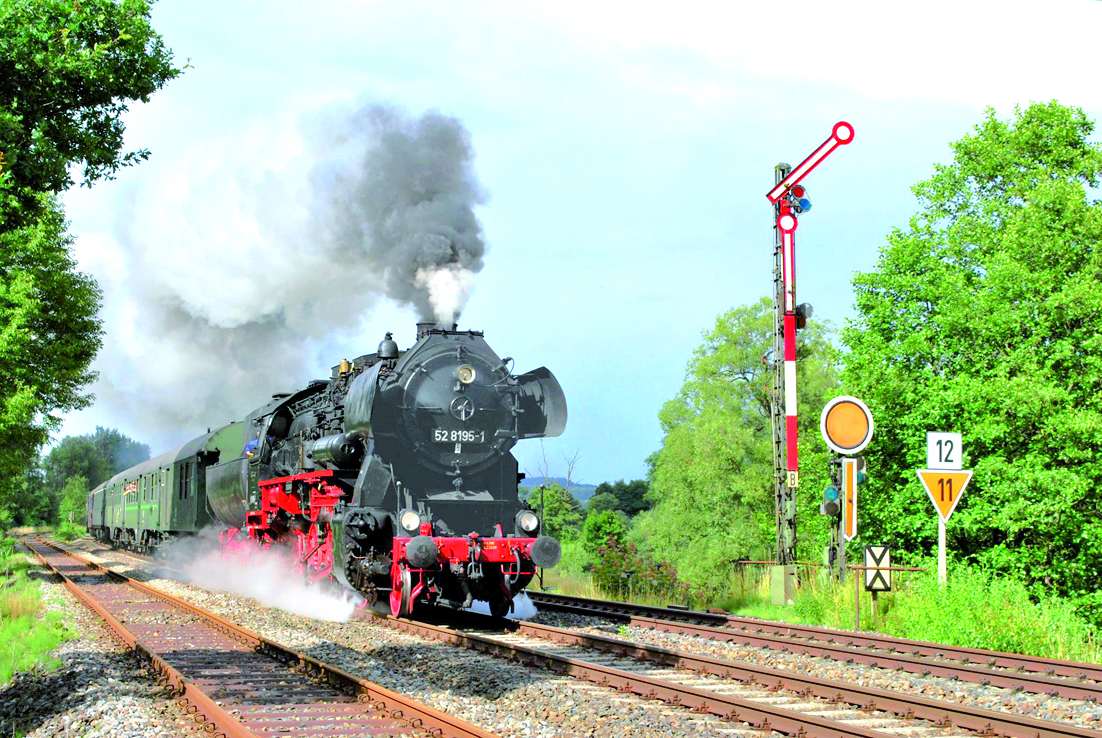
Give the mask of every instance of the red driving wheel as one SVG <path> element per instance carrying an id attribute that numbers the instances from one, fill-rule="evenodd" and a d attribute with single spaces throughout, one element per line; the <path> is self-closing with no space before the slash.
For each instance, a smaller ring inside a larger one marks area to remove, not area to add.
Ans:
<path id="1" fill-rule="evenodd" d="M 412 611 L 411 591 L 412 587 L 412 578 L 408 567 L 404 564 L 394 564 L 391 571 L 392 587 L 389 597 L 390 609 L 393 617 L 408 617 Z"/>

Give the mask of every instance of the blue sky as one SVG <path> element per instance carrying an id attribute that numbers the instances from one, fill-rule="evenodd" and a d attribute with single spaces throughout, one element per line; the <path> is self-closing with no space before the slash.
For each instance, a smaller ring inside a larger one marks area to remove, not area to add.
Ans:
<path id="1" fill-rule="evenodd" d="M 590 482 L 643 476 L 646 457 L 661 445 L 658 411 L 679 390 L 690 354 L 720 312 L 769 294 L 771 249 L 770 208 L 765 198 L 778 160 L 796 164 L 828 136 L 835 121 L 849 120 L 857 136 L 805 180 L 815 207 L 799 221 L 797 266 L 799 301 L 813 303 L 817 316 L 841 325 L 851 313 L 851 275 L 871 268 L 888 231 L 906 225 L 916 206 L 909 188 L 949 157 L 948 143 L 967 133 L 989 105 L 1006 117 L 1016 104 L 1052 99 L 1081 106 L 1095 120 L 1102 118 L 1102 90 L 1094 75 L 1102 32 L 1102 4 L 1093 2 L 860 4 L 787 3 L 778 5 L 556 3 L 551 7 L 514 3 L 223 2 L 163 0 L 154 6 L 153 21 L 179 59 L 193 67 L 127 116 L 127 144 L 152 150 L 151 160 L 91 189 L 74 190 L 64 196 L 81 266 L 98 277 L 105 292 L 106 335 L 95 406 L 66 418 L 63 435 L 110 425 L 161 450 L 261 404 L 266 396 L 240 397 L 207 421 L 170 421 L 118 391 L 119 386 L 173 387 L 169 402 L 183 405 L 206 391 L 202 382 L 175 377 L 172 357 L 157 351 L 159 338 L 137 319 L 144 308 L 131 287 L 162 260 L 170 268 L 203 258 L 200 240 L 214 228 L 252 236 L 279 226 L 295 202 L 263 212 L 238 213 L 222 185 L 280 173 L 301 150 L 295 122 L 336 101 L 379 101 L 419 114 L 432 108 L 461 120 L 474 139 L 476 173 L 490 196 L 479 212 L 489 251 L 460 326 L 483 330 L 498 353 L 515 357 L 518 371 L 547 365 L 567 392 L 571 418 L 565 435 L 544 445 L 552 473 L 564 472 L 563 456 L 580 453 L 575 478 Z M 348 308 L 360 316 L 355 329 L 330 332 L 304 346 L 306 364 L 321 377 L 340 359 L 372 351 L 387 329 L 405 346 L 413 339 L 413 311 L 369 296 L 345 295 Z M 119 243 L 123 223 L 149 247 L 140 265 L 127 257 Z M 268 267 L 260 255 L 242 260 L 239 278 L 260 289 Z M 516 449 L 522 468 L 537 472 L 540 444 L 528 441 Z M 306 378 L 289 375 L 269 388 L 283 391 Z M 219 289 L 212 275 L 194 280 L 195 290 Z"/>

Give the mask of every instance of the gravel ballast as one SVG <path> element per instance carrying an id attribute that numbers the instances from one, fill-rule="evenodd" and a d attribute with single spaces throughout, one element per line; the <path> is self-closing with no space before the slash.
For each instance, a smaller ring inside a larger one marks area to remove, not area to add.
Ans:
<path id="1" fill-rule="evenodd" d="M 314 621 L 259 605 L 256 601 L 229 594 L 208 592 L 170 579 L 149 562 L 91 544 L 96 553 L 127 566 L 136 577 L 286 645 L 295 648 L 505 736 L 600 735 L 763 735 L 738 724 L 695 715 L 657 702 L 640 699 L 458 648 L 395 632 L 391 628 L 359 620 L 345 624 Z M 537 622 L 711 656 L 725 658 L 843 682 L 920 695 L 939 700 L 1068 723 L 1093 730 L 1102 729 L 1102 705 L 866 666 L 763 648 L 625 626 L 599 618 L 544 611 L 537 616 Z"/>
<path id="2" fill-rule="evenodd" d="M 692 653 L 751 663 L 776 669 L 870 687 L 921 695 L 960 704 L 1067 723 L 1093 730 L 1102 730 L 1102 705 L 1054 696 L 1012 690 L 969 682 L 879 668 L 730 642 L 715 641 L 692 635 L 669 633 L 615 623 L 605 619 L 547 610 L 539 614 L 533 621 L 553 626 L 619 638 Z"/>
<path id="3" fill-rule="evenodd" d="M 26 734 L 27 738 L 43 738 L 55 736 L 81 736 L 85 738 L 167 738 L 171 736 L 200 736 L 203 732 L 177 708 L 167 690 L 160 686 L 135 655 L 116 641 L 101 620 L 56 580 L 44 577 L 41 586 L 46 610 L 64 612 L 64 623 L 76 637 L 63 643 L 53 654 L 61 663 L 61 667 L 44 674 L 18 673 L 9 684 L 0 688 L 0 735 Z"/>

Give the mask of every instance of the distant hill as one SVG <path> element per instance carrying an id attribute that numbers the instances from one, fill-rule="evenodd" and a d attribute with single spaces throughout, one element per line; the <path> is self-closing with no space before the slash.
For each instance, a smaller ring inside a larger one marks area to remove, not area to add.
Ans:
<path id="1" fill-rule="evenodd" d="M 594 495 L 597 485 L 583 483 L 570 481 L 570 490 L 576 500 L 583 505 Z M 521 487 L 525 487 L 533 489 L 542 484 L 557 484 L 564 488 L 568 485 L 566 478 L 558 477 L 529 477 L 523 480 Z"/>

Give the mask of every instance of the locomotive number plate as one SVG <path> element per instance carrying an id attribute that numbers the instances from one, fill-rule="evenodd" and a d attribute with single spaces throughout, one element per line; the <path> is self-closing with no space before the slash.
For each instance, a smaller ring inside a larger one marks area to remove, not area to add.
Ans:
<path id="1" fill-rule="evenodd" d="M 469 430 L 465 429 L 453 430 L 438 428 L 433 429 L 433 441 L 441 443 L 484 443 L 485 439 L 485 431 L 481 430 Z"/>

